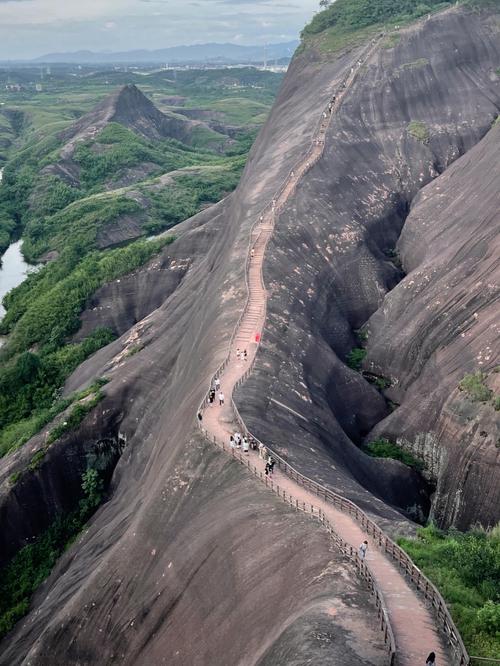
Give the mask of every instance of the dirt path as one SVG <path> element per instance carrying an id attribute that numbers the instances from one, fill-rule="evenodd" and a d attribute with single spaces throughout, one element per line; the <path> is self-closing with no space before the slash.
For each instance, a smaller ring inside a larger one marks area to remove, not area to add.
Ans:
<path id="1" fill-rule="evenodd" d="M 375 47 L 371 46 L 364 59 L 360 60 L 337 92 L 334 107 L 323 112 L 309 152 L 291 172 L 273 201 L 260 217 L 252 231 L 247 265 L 248 301 L 235 333 L 228 361 L 219 378 L 226 403 L 220 406 L 217 394 L 214 405 L 205 405 L 202 410 L 202 426 L 209 438 L 237 457 L 244 460 L 257 476 L 279 490 L 279 494 L 292 504 L 315 515 L 324 515 L 339 536 L 356 550 L 365 539 L 369 542 L 366 564 L 384 598 L 397 649 L 397 664 L 404 666 L 424 666 L 429 651 L 435 651 L 438 666 L 444 666 L 451 663 L 436 627 L 436 620 L 428 604 L 410 584 L 394 561 L 390 559 L 379 549 L 378 545 L 352 517 L 316 495 L 279 470 L 271 481 L 264 473 L 265 464 L 256 451 L 250 451 L 247 455 L 229 447 L 229 436 L 240 428 L 232 401 L 233 390 L 247 376 L 255 357 L 265 321 L 267 296 L 262 276 L 263 263 L 267 244 L 272 235 L 276 219 L 302 177 L 321 156 L 323 152 L 326 131 L 332 117 L 338 109 L 345 94 L 354 81 L 359 70 Z M 237 351 L 247 350 L 247 360 L 241 360 Z"/>

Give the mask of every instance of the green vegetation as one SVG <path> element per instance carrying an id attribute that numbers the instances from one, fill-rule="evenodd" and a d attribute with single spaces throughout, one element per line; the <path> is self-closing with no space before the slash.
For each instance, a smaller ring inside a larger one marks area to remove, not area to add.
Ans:
<path id="1" fill-rule="evenodd" d="M 48 446 L 66 433 L 77 428 L 83 420 L 87 414 L 91 412 L 94 408 L 104 397 L 104 393 L 99 389 L 92 395 L 88 398 L 74 406 L 67 418 L 50 431 L 47 441 Z"/>
<path id="2" fill-rule="evenodd" d="M 391 380 L 385 377 L 380 376 L 376 376 L 373 382 L 376 387 L 380 390 L 384 390 L 389 388 L 391 385 Z"/>
<path id="3" fill-rule="evenodd" d="M 369 443 L 366 447 L 366 451 L 371 457 L 385 458 L 389 458 L 397 460 L 408 466 L 420 471 L 424 468 L 423 462 L 397 445 L 384 438 L 380 438 Z"/>
<path id="4" fill-rule="evenodd" d="M 493 396 L 493 391 L 488 388 L 485 384 L 487 377 L 485 373 L 479 371 L 472 374 L 466 374 L 459 385 L 459 390 L 463 391 L 474 402 L 479 402 L 484 403 L 489 401 Z"/>
<path id="5" fill-rule="evenodd" d="M 401 37 L 400 33 L 394 32 L 392 32 L 385 38 L 382 44 L 382 47 L 386 49 L 391 49 L 398 45 L 401 39 Z"/>
<path id="6" fill-rule="evenodd" d="M 9 477 L 9 481 L 11 485 L 15 485 L 22 476 L 22 473 L 23 472 L 19 471 L 14 473 Z"/>
<path id="7" fill-rule="evenodd" d="M 81 398 L 60 399 L 60 391 L 67 377 L 89 356 L 115 338 L 111 330 L 96 330 L 79 344 L 70 340 L 80 327 L 80 315 L 97 289 L 143 265 L 173 239 L 165 238 L 145 242 L 144 237 L 162 232 L 227 195 L 236 187 L 258 127 L 266 118 L 282 76 L 249 68 L 234 70 L 170 72 L 110 72 L 108 68 L 84 68 L 75 75 L 75 68 L 63 66 L 46 75 L 42 92 L 35 92 L 32 82 L 39 79 L 38 68 L 0 69 L 0 160 L 6 160 L 0 192 L 0 254 L 13 239 L 23 238 L 23 253 L 29 262 L 51 259 L 4 298 L 7 313 L 0 323 L 0 334 L 9 337 L 0 351 L 0 456 L 19 447 Z M 118 86 L 138 82 L 143 92 L 162 106 L 174 125 L 186 134 L 184 143 L 171 138 L 152 142 L 117 122 L 109 123 L 94 138 L 78 143 L 72 157 L 61 164 L 61 149 L 65 144 L 63 131 Z M 230 138 L 205 126 L 186 125 L 181 106 L 201 108 L 220 122 L 240 127 Z M 143 238 L 116 249 L 103 249 L 123 222 Z M 75 406 L 64 422 L 52 429 L 50 440 L 78 424 L 93 397 Z M 23 86 L 22 92 L 14 94 L 4 90 L 8 79 Z M 167 108 L 166 98 L 173 95 L 183 99 L 178 109 Z M 32 467 L 42 462 L 42 452 L 31 461 Z"/>
<path id="8" fill-rule="evenodd" d="M 443 532 L 432 526 L 419 529 L 417 538 L 413 539 L 402 538 L 397 541 L 438 588 L 445 599 L 470 654 L 483 657 L 497 657 L 500 653 L 500 526 L 488 532 L 477 530 L 465 534 L 455 531 Z"/>
<path id="9" fill-rule="evenodd" d="M 134 345 L 129 348 L 126 354 L 127 357 L 131 357 L 135 355 L 144 349 L 144 346 L 140 344 L 136 345 Z"/>
<path id="10" fill-rule="evenodd" d="M 51 346 L 60 346 L 68 336 L 77 331 L 80 325 L 79 316 L 90 296 L 102 285 L 118 278 L 138 268 L 174 239 L 170 237 L 152 241 L 138 241 L 126 247 L 104 252 L 92 252 L 79 261 L 79 247 L 69 248 L 63 252 L 59 260 L 49 264 L 39 272 L 31 274 L 24 283 L 10 293 L 4 302 L 9 310 L 0 324 L 0 331 L 4 334 L 11 334 L 8 343 L 2 350 L 1 356 L 11 356 L 15 353 L 25 351 L 35 344 L 43 344 Z"/>
<path id="11" fill-rule="evenodd" d="M 21 446 L 74 402 L 83 398 L 84 394 L 62 399 L 58 397 L 58 390 L 68 375 L 87 358 L 100 348 L 114 339 L 113 333 L 105 329 L 97 329 L 81 343 L 67 345 L 62 348 L 53 350 L 49 347 L 43 347 L 38 353 L 26 352 L 21 354 L 0 369 L 0 457 Z"/>
<path id="12" fill-rule="evenodd" d="M 126 169 L 136 168 L 146 163 L 157 168 L 151 173 L 155 175 L 192 165 L 214 162 L 218 159 L 215 155 L 198 151 L 172 139 L 151 142 L 120 125 L 116 123 L 110 123 L 97 135 L 93 141 L 88 141 L 79 145 L 75 153 L 75 160 L 80 167 L 80 180 L 87 191 L 97 186 L 101 187 L 106 181 L 115 181 L 122 176 Z"/>
<path id="13" fill-rule="evenodd" d="M 426 58 L 421 58 L 414 61 L 402 64 L 399 68 L 401 70 L 408 70 L 416 69 L 427 66 L 429 64 L 429 60 Z"/>
<path id="14" fill-rule="evenodd" d="M 87 414 L 91 412 L 104 397 L 104 393 L 101 389 L 102 381 L 98 381 L 85 391 L 79 395 L 68 400 L 69 404 L 76 400 L 78 401 L 66 418 L 50 431 L 44 447 L 35 453 L 30 462 L 29 467 L 29 471 L 35 471 L 40 465 L 50 445 L 60 438 L 66 433 L 77 428 L 83 420 Z"/>
<path id="15" fill-rule="evenodd" d="M 23 246 L 23 253 L 27 260 L 33 262 L 46 252 L 50 250 L 63 251 L 68 245 L 68 238 L 71 238 L 71 247 L 78 247 L 81 257 L 95 247 L 98 233 L 121 217 L 137 214 L 142 209 L 137 202 L 123 197 L 110 197 L 88 199 L 77 201 L 52 216 L 41 219 L 33 219 L 27 223 L 25 230 L 25 240 Z"/>
<path id="16" fill-rule="evenodd" d="M 75 539 L 102 500 L 104 486 L 100 470 L 89 467 L 82 477 L 82 485 L 83 497 L 77 509 L 66 515 L 59 516 L 42 536 L 34 543 L 26 546 L 19 551 L 11 561 L 0 573 L 0 638 L 6 635 L 13 627 L 15 623 L 27 613 L 32 595 L 40 585 L 49 575 L 60 556 Z"/>
<path id="17" fill-rule="evenodd" d="M 369 335 L 368 330 L 358 329 L 354 331 L 357 337 L 357 338 L 361 344 L 365 343 L 368 339 Z"/>
<path id="18" fill-rule="evenodd" d="M 172 237 L 154 241 L 141 241 L 112 251 L 91 253 L 78 262 L 78 254 L 64 253 L 60 260 L 50 264 L 36 274 L 32 274 L 22 285 L 10 293 L 7 302 L 9 309 L 0 326 L 0 330 L 11 335 L 1 354 L 6 361 L 0 371 L 0 454 L 4 454 L 27 440 L 66 406 L 53 398 L 66 378 L 79 364 L 113 339 L 112 332 L 98 329 L 88 338 L 79 344 L 67 344 L 67 338 L 79 329 L 79 316 L 89 298 L 99 286 L 130 272 L 142 265 L 168 243 L 172 242 Z M 39 346 L 36 352 L 32 351 L 34 344 Z"/>
<path id="19" fill-rule="evenodd" d="M 347 365 L 352 369 L 358 371 L 361 369 L 362 363 L 367 353 L 366 349 L 360 348 L 354 348 L 349 353 L 346 360 Z"/>
<path id="20" fill-rule="evenodd" d="M 319 33 L 329 28 L 333 27 L 350 32 L 376 25 L 382 25 L 389 21 L 393 23 L 401 23 L 417 19 L 433 10 L 439 9 L 451 6 L 452 2 L 443 2 L 439 0 L 428 0 L 424 3 L 419 0 L 337 0 L 323 11 L 315 15 L 311 23 L 307 25 L 302 34 L 307 35 Z"/>
<path id="21" fill-rule="evenodd" d="M 417 140 L 424 144 L 428 144 L 430 137 L 429 130 L 426 125 L 426 124 L 420 121 L 412 121 L 408 124 L 407 129 L 408 133 Z"/>
<path id="22" fill-rule="evenodd" d="M 172 181 L 168 186 L 157 188 L 148 185 L 141 188 L 142 193 L 149 198 L 151 207 L 149 216 L 150 220 L 144 226 L 144 232 L 151 234 L 156 234 L 197 213 L 205 205 L 219 201 L 233 190 L 238 183 L 245 162 L 244 158 L 235 158 L 223 166 L 203 167 L 172 176 Z"/>

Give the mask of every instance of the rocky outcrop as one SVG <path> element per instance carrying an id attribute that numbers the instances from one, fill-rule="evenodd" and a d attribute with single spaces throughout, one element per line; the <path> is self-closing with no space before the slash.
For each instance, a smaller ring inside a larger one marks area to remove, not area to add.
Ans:
<path id="1" fill-rule="evenodd" d="M 484 524 L 496 524 L 500 502 L 498 475 L 500 463 L 500 432 L 498 414 L 495 410 L 494 395 L 500 395 L 500 377 L 497 373 L 499 341 L 498 312 L 500 292 L 500 248 L 498 242 L 500 219 L 500 192 L 498 186 L 498 157 L 500 150 L 500 125 L 496 125 L 481 142 L 455 163 L 416 197 L 396 247 L 407 276 L 385 299 L 366 327 L 369 332 L 366 367 L 392 379 L 393 385 L 386 395 L 400 406 L 377 426 L 374 434 L 385 434 L 426 460 L 430 473 L 438 483 L 433 514 L 438 522 L 465 527 L 481 517 Z M 493 392 L 490 399 L 480 403 L 458 387 L 465 374 L 479 371 L 485 374 L 484 384 Z"/>
<path id="2" fill-rule="evenodd" d="M 309 173 L 281 217 L 266 258 L 265 280 L 270 289 L 266 330 L 255 372 L 237 397 L 244 416 L 257 435 L 285 451 L 293 465 L 366 505 L 361 487 L 410 513 L 426 508 L 425 491 L 409 473 L 395 467 L 395 463 L 368 459 L 357 447 L 376 434 L 398 434 L 374 429 L 380 421 L 402 425 L 409 413 L 416 414 L 422 409 L 422 396 L 389 414 L 396 405 L 345 363 L 350 349 L 361 346 L 357 332 L 386 302 L 385 297 L 401 280 L 401 268 L 394 263 L 394 252 L 412 202 L 419 190 L 477 143 L 489 130 L 500 106 L 500 82 L 494 71 L 500 56 L 500 43 L 491 16 L 456 8 L 402 31 L 396 47 L 379 49 L 367 66 L 331 126 L 323 158 Z M 377 329 L 377 346 L 392 363 L 365 364 L 365 369 L 405 384 L 402 375 L 415 369 L 411 361 L 397 374 L 390 371 L 411 347 L 411 328 L 385 328 L 381 321 Z M 457 247 L 471 242 L 466 216 L 452 227 Z M 475 519 L 489 524 L 492 512 L 473 501 Z M 493 468 L 482 467 L 487 488 L 494 484 Z M 431 427 L 428 431 L 445 453 L 447 445 Z M 470 365 L 454 357 L 458 374 L 466 372 Z M 446 345 L 449 339 L 436 329 L 435 344 Z M 427 330 L 418 329 L 419 347 L 425 347 Z M 473 318 L 476 306 L 472 300 L 462 314 Z M 432 426 L 424 409 L 419 423 Z M 484 298 L 493 304 L 492 290 L 485 290 Z M 367 509 L 377 509 L 369 499 Z M 495 204 L 490 197 L 484 207 Z M 404 281 L 398 293 L 404 294 Z M 465 278 L 464 267 L 458 272 Z"/>

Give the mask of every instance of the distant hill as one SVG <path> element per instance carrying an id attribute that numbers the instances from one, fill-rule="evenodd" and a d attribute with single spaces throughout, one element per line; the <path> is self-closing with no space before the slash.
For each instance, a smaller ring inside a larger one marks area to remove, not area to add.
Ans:
<path id="1" fill-rule="evenodd" d="M 47 54 L 33 60 L 33 62 L 54 63 L 76 63 L 80 64 L 117 63 L 199 63 L 205 62 L 227 64 L 233 64 L 268 61 L 290 59 L 299 43 L 296 39 L 292 41 L 264 46 L 244 46 L 227 43 L 223 44 L 212 43 L 186 46 L 179 46 L 156 50 L 138 50 L 122 52 L 101 52 L 83 51 Z"/>
<path id="2" fill-rule="evenodd" d="M 89 187 L 106 185 L 106 189 L 113 189 L 116 185 L 116 179 L 121 177 L 121 184 L 129 184 L 143 179 L 150 175 L 180 167 L 191 166 L 193 157 L 191 148 L 220 149 L 230 138 L 213 130 L 200 120 L 192 120 L 172 112 L 162 113 L 135 85 L 126 85 L 109 95 L 93 109 L 59 134 L 58 139 L 61 144 L 56 161 L 45 166 L 39 174 L 55 176 L 73 188 Z M 155 150 L 164 141 L 174 140 L 179 142 L 179 146 L 163 145 L 163 150 Z M 45 186 L 43 178 L 38 183 L 35 190 L 44 193 Z M 40 197 L 34 196 L 32 200 L 36 201 Z"/>

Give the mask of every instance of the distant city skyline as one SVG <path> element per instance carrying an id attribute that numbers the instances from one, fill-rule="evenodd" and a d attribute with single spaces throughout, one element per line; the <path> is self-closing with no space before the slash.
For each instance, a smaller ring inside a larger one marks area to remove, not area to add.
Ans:
<path id="1" fill-rule="evenodd" d="M 50 52 L 86 50 L 99 51 L 124 51 L 138 49 L 159 49 L 165 47 L 212 42 L 227 42 L 244 45 L 254 45 L 289 41 L 297 38 L 302 28 L 318 8 L 319 0 L 88 0 L 76 3 L 72 0 L 0 0 L 0 60 L 34 58 Z"/>

